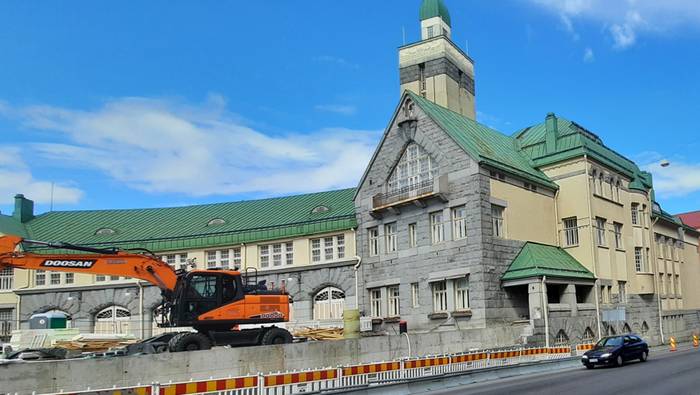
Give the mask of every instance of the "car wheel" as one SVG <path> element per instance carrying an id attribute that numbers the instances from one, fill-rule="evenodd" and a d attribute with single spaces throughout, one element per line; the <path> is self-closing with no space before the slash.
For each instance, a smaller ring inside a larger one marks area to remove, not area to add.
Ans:
<path id="1" fill-rule="evenodd" d="M 590 364 L 585 364 L 585 367 L 588 369 L 593 369 L 594 367 L 594 365 L 589 363 Z"/>
<path id="2" fill-rule="evenodd" d="M 264 334 L 259 344 L 265 345 L 284 344 L 292 343 L 293 337 L 287 330 L 280 328 L 271 328 Z"/>
<path id="3" fill-rule="evenodd" d="M 211 349 L 212 345 L 211 340 L 206 336 L 204 334 L 191 332 L 184 332 L 176 335 L 169 341 L 168 347 L 171 353 L 172 352 L 194 351 Z"/>
<path id="4" fill-rule="evenodd" d="M 641 362 L 646 362 L 648 357 L 648 351 L 644 351 L 639 358 Z"/>
<path id="5" fill-rule="evenodd" d="M 621 355 L 617 355 L 619 356 L 616 359 L 616 366 L 620 367 L 623 366 L 624 361 Z"/>

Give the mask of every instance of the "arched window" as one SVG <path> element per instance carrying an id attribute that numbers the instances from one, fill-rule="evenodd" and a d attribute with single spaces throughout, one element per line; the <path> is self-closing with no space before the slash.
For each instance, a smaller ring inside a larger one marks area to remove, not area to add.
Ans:
<path id="1" fill-rule="evenodd" d="M 95 326 L 94 333 L 115 334 L 130 334 L 131 332 L 130 324 L 131 318 L 131 314 L 128 309 L 118 306 L 113 305 L 98 312 L 95 316 Z"/>
<path id="2" fill-rule="evenodd" d="M 630 327 L 626 322 L 623 327 L 623 333 L 628 334 L 632 332 Z"/>
<path id="3" fill-rule="evenodd" d="M 313 314 L 314 320 L 320 320 L 341 319 L 345 305 L 345 293 L 340 289 L 333 287 L 326 287 L 316 294 L 313 299 Z"/>
<path id="4" fill-rule="evenodd" d="M 585 343 L 592 343 L 594 340 L 595 336 L 593 332 L 590 327 L 587 327 L 584 332 L 582 337 L 582 341 Z"/>
<path id="5" fill-rule="evenodd" d="M 555 345 L 559 346 L 566 345 L 568 344 L 569 340 L 568 336 L 567 335 L 563 329 L 561 329 L 557 334 L 555 340 Z"/>
<path id="6" fill-rule="evenodd" d="M 426 151 L 416 143 L 410 143 L 406 148 L 401 158 L 392 172 L 389 178 L 387 188 L 387 195 L 393 198 L 403 199 L 419 195 L 423 193 L 432 191 L 433 178 L 437 176 L 438 172 L 437 163 L 434 162 Z"/>
<path id="7" fill-rule="evenodd" d="M 645 320 L 642 324 L 641 329 L 641 335 L 646 335 L 648 333 L 649 329 L 649 327 Z"/>
<path id="8" fill-rule="evenodd" d="M 616 335 L 616 332 L 613 326 L 609 324 L 608 326 L 607 324 L 607 335 L 610 336 Z"/>

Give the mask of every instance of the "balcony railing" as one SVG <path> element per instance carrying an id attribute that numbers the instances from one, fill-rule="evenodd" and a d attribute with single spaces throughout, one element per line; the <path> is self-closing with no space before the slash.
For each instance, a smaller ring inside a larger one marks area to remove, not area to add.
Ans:
<path id="1" fill-rule="evenodd" d="M 423 198 L 434 196 L 447 192 L 447 176 L 444 175 L 439 177 L 422 181 L 422 182 L 410 185 L 391 192 L 377 194 L 373 196 L 373 209 L 378 210 Z"/>

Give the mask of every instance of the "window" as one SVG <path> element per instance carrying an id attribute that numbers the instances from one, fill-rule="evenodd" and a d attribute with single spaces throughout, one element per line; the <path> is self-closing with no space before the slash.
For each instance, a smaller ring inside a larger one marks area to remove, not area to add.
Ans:
<path id="1" fill-rule="evenodd" d="M 95 315 L 95 322 L 94 331 L 95 333 L 116 334 L 128 334 L 131 332 L 130 327 L 131 316 L 130 311 L 122 307 L 116 306 L 113 305 L 101 311 Z"/>
<path id="2" fill-rule="evenodd" d="M 37 286 L 41 286 L 46 285 L 46 272 L 43 270 L 36 270 L 35 275 L 35 285 Z"/>
<path id="3" fill-rule="evenodd" d="M 7 268 L 0 269 L 0 290 L 11 290 L 13 287 L 13 278 L 14 276 L 13 269 L 9 267 L 5 267 Z"/>
<path id="4" fill-rule="evenodd" d="M 399 290 L 399 286 L 392 286 L 387 288 L 388 298 L 388 317 L 396 317 L 400 316 L 400 303 Z"/>
<path id="5" fill-rule="evenodd" d="M 260 268 L 279 267 L 283 265 L 289 265 L 293 264 L 293 242 L 287 242 L 285 243 L 277 243 L 269 245 L 263 245 L 259 246 L 260 264 Z"/>
<path id="6" fill-rule="evenodd" d="M 606 239 L 605 235 L 606 231 L 605 228 L 606 222 L 606 218 L 596 217 L 596 233 L 597 237 L 596 238 L 598 247 L 599 246 L 605 246 L 606 244 Z"/>
<path id="7" fill-rule="evenodd" d="M 65 273 L 65 283 L 68 284 L 73 284 L 74 282 L 75 276 L 74 278 L 74 273 Z"/>
<path id="8" fill-rule="evenodd" d="M 415 143 L 410 143 L 406 148 L 404 153 L 391 174 L 388 181 L 387 188 L 387 197 L 392 201 L 396 201 L 417 196 L 428 192 L 432 192 L 433 182 L 433 178 L 438 174 L 438 169 L 437 164 L 433 162 L 428 153 L 421 147 Z"/>
<path id="9" fill-rule="evenodd" d="M 619 303 L 627 303 L 626 284 L 627 283 L 623 281 L 619 281 L 618 283 L 619 299 Z"/>
<path id="10" fill-rule="evenodd" d="M 496 179 L 497 179 L 500 181 L 505 181 L 505 176 L 503 173 L 491 170 L 490 173 L 490 177 Z"/>
<path id="11" fill-rule="evenodd" d="M 498 237 L 504 237 L 504 221 L 503 217 L 504 207 L 492 204 L 491 207 L 492 216 L 493 236 Z"/>
<path id="12" fill-rule="evenodd" d="M 646 321 L 643 321 L 640 332 L 641 332 L 641 335 L 645 336 L 648 334 L 649 328 L 648 323 L 647 325 Z"/>
<path id="13" fill-rule="evenodd" d="M 558 346 L 562 346 L 567 345 L 569 340 L 567 335 L 562 328 L 557 334 L 555 340 L 555 345 Z"/>
<path id="14" fill-rule="evenodd" d="M 412 307 L 418 307 L 420 306 L 419 301 L 419 284 L 417 283 L 411 283 L 411 291 L 412 303 Z"/>
<path id="15" fill-rule="evenodd" d="M 432 283 L 433 299 L 433 312 L 447 312 L 447 285 L 445 280 L 437 282 Z"/>
<path id="16" fill-rule="evenodd" d="M 427 37 L 429 38 L 433 38 L 435 34 L 434 33 L 434 26 L 431 26 L 427 27 Z"/>
<path id="17" fill-rule="evenodd" d="M 455 306 L 457 310 L 464 310 L 469 309 L 469 285 L 468 278 L 462 278 L 454 280 L 455 294 Z"/>
<path id="18" fill-rule="evenodd" d="M 0 309 L 0 342 L 10 342 L 11 335 L 13 328 L 13 309 Z"/>
<path id="19" fill-rule="evenodd" d="M 379 253 L 379 234 L 378 229 L 377 227 L 373 227 L 368 229 L 369 239 L 369 255 L 372 256 L 377 256 Z"/>
<path id="20" fill-rule="evenodd" d="M 632 203 L 631 206 L 631 221 L 633 225 L 639 225 L 639 219 L 638 204 L 636 203 Z"/>
<path id="21" fill-rule="evenodd" d="M 101 282 L 106 281 L 106 276 L 102 275 L 95 275 L 95 281 L 97 282 Z"/>
<path id="22" fill-rule="evenodd" d="M 634 256 L 635 260 L 635 271 L 638 272 L 646 272 L 645 264 L 643 254 L 642 248 L 640 247 L 635 247 L 634 252 L 635 252 Z"/>
<path id="23" fill-rule="evenodd" d="M 207 251 L 206 254 L 207 268 L 222 268 L 241 267 L 241 247 L 231 249 L 211 251 Z M 174 266 L 174 262 L 178 262 L 181 268 L 186 266 L 187 259 L 187 255 L 185 253 L 172 256 L 166 256 L 167 262 Z"/>
<path id="24" fill-rule="evenodd" d="M 371 308 L 370 315 L 371 317 L 376 318 L 381 317 L 381 289 L 371 289 L 370 292 L 370 310 Z"/>
<path id="25" fill-rule="evenodd" d="M 312 239 L 311 242 L 312 262 L 314 263 L 329 262 L 345 258 L 345 240 L 344 235 L 336 235 L 317 239 Z"/>
<path id="26" fill-rule="evenodd" d="M 453 236 L 453 240 L 463 239 L 467 237 L 466 206 L 461 206 L 452 209 L 452 218 L 453 230 L 452 228 Z"/>
<path id="27" fill-rule="evenodd" d="M 397 251 L 397 225 L 394 221 L 394 223 L 389 223 L 384 226 L 385 248 L 386 253 L 393 252 Z"/>
<path id="28" fill-rule="evenodd" d="M 595 336 L 593 332 L 590 327 L 587 327 L 584 332 L 582 337 L 582 341 L 585 343 L 590 343 L 594 341 Z"/>
<path id="29" fill-rule="evenodd" d="M 433 244 L 437 244 L 444 241 L 444 231 L 443 216 L 442 212 L 437 212 L 430 214 L 431 230 L 431 239 Z"/>
<path id="30" fill-rule="evenodd" d="M 622 235 L 622 226 L 624 226 L 620 223 L 616 223 L 616 221 L 614 224 L 615 246 L 618 250 L 623 248 Z"/>
<path id="31" fill-rule="evenodd" d="M 50 275 L 50 285 L 60 285 L 61 283 L 61 273 L 59 272 L 51 272 Z"/>
<path id="32" fill-rule="evenodd" d="M 562 221 L 564 221 L 564 229 L 566 246 L 574 246 L 579 244 L 579 239 L 577 221 L 577 217 L 572 217 L 570 218 L 566 218 Z"/>
<path id="33" fill-rule="evenodd" d="M 524 188 L 530 191 L 535 192 L 537 191 L 537 186 L 534 184 L 530 184 L 532 183 L 525 182 L 524 184 Z"/>
<path id="34" fill-rule="evenodd" d="M 345 293 L 340 289 L 333 287 L 326 287 L 320 291 L 314 296 L 313 315 L 314 320 L 327 320 L 336 319 L 334 320 L 342 319 L 342 315 L 345 307 Z"/>
<path id="35" fill-rule="evenodd" d="M 417 224 L 413 223 L 408 225 L 408 229 L 409 245 L 412 248 L 417 246 L 417 234 L 416 225 Z"/>

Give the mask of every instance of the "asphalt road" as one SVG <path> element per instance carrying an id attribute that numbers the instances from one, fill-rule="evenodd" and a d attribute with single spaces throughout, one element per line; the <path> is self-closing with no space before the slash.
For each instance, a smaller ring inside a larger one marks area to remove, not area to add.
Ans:
<path id="1" fill-rule="evenodd" d="M 632 394 L 647 394 L 651 395 L 670 394 L 677 395 L 700 394 L 700 350 L 686 349 L 672 353 L 666 350 L 652 351 L 647 362 L 628 362 L 622 368 L 608 367 L 597 367 L 591 371 L 582 366 L 579 368 L 526 376 L 468 385 L 437 391 L 432 391 L 431 394 L 516 394 L 520 395 L 531 394 L 564 394 L 568 395 L 583 394 L 613 394 L 617 395 Z"/>

